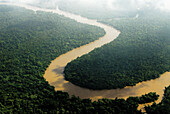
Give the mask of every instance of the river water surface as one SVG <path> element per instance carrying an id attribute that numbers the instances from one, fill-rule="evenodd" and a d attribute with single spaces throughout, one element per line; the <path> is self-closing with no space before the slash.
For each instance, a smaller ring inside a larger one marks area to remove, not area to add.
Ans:
<path id="1" fill-rule="evenodd" d="M 11 3 L 0 3 L 0 4 L 13 5 L 36 11 L 52 12 L 75 20 L 78 22 L 96 26 L 104 29 L 106 33 L 105 36 L 102 37 L 95 41 L 88 44 L 72 50 L 62 55 L 61 55 L 51 62 L 51 63 L 45 72 L 44 77 L 49 83 L 51 85 L 55 87 L 55 90 L 61 90 L 69 93 L 69 95 L 73 95 L 78 96 L 81 98 L 91 98 L 92 100 L 96 100 L 100 98 L 107 98 L 112 99 L 116 97 L 123 98 L 127 99 L 126 98 L 130 96 L 139 96 L 146 93 L 153 92 L 157 92 L 160 96 L 158 100 L 156 101 L 157 103 L 161 101 L 163 94 L 164 88 L 169 85 L 170 85 L 170 72 L 167 72 L 161 75 L 160 78 L 154 79 L 155 80 L 146 81 L 139 83 L 135 86 L 128 86 L 122 89 L 101 90 L 91 90 L 84 88 L 79 87 L 69 82 L 64 80 L 64 74 L 63 76 L 64 67 L 70 62 L 78 57 L 88 53 L 94 49 L 110 42 L 117 38 L 120 33 L 121 32 L 117 30 L 110 26 L 100 23 L 95 20 L 88 19 L 80 16 L 59 10 L 58 8 L 54 9 L 45 9 L 31 6 L 27 5 Z"/>

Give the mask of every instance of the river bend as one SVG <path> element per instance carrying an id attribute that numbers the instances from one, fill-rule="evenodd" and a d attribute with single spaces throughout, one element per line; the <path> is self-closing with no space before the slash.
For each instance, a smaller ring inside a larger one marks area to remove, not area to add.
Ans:
<path id="1" fill-rule="evenodd" d="M 79 87 L 69 82 L 64 80 L 64 74 L 63 76 L 64 67 L 70 62 L 78 57 L 79 57 L 90 52 L 96 48 L 100 47 L 112 41 L 119 36 L 120 32 L 112 27 L 101 23 L 97 22 L 97 20 L 93 20 L 82 17 L 78 15 L 73 14 L 63 11 L 59 10 L 58 8 L 54 9 L 46 9 L 32 6 L 28 5 L 19 4 L 11 3 L 1 3 L 0 1 L 0 4 L 7 5 L 13 5 L 26 8 L 27 9 L 32 10 L 36 12 L 37 11 L 52 12 L 57 14 L 62 15 L 68 18 L 76 20 L 78 22 L 86 24 L 92 25 L 103 28 L 105 30 L 106 34 L 102 37 L 95 41 L 88 44 L 72 50 L 62 55 L 61 55 L 51 62 L 51 63 L 45 72 L 44 77 L 49 83 L 50 85 L 54 86 L 56 91 L 61 90 L 69 93 L 69 95 L 75 95 L 80 97 L 81 98 L 91 98 L 92 100 L 96 100 L 100 98 L 107 98 L 111 99 L 117 97 L 122 98 L 126 98 L 130 96 L 139 96 L 146 93 L 153 92 L 157 92 L 160 96 L 158 100 L 157 99 L 157 103 L 161 101 L 163 94 L 163 92 L 164 88 L 170 84 L 170 72 L 167 72 L 161 75 L 160 78 L 154 79 L 155 80 L 146 81 L 139 83 L 135 86 L 129 86 L 122 89 L 101 90 L 91 90 L 84 88 Z"/>

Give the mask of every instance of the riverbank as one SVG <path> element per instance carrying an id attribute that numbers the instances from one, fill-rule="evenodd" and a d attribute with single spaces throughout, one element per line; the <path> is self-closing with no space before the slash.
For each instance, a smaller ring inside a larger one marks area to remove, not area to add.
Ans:
<path id="1" fill-rule="evenodd" d="M 122 98 L 126 98 L 130 96 L 139 96 L 146 93 L 151 92 L 155 92 L 160 95 L 159 100 L 156 102 L 160 102 L 162 98 L 164 88 L 169 85 L 170 79 L 170 72 L 168 72 L 162 75 L 158 78 L 157 79 L 139 83 L 135 86 L 126 87 L 122 89 L 104 90 L 96 91 L 83 88 L 76 86 L 69 82 L 64 80 L 63 72 L 64 68 L 67 64 L 68 63 L 76 58 L 88 53 L 94 49 L 110 42 L 114 40 L 118 36 L 120 32 L 109 26 L 99 23 L 95 20 L 91 20 L 86 18 L 65 12 L 58 9 L 57 10 L 45 9 L 30 6 L 24 5 L 20 5 L 16 4 L 14 5 L 18 6 L 35 11 L 43 11 L 56 13 L 72 19 L 74 19 L 78 22 L 97 26 L 102 28 L 106 31 L 106 35 L 103 37 L 99 38 L 99 40 L 72 50 L 60 56 L 51 62 L 44 75 L 44 77 L 50 84 L 51 85 L 55 87 L 55 90 L 61 90 L 69 93 L 69 95 L 75 95 L 80 97 L 81 98 L 91 98 L 92 100 L 96 100 L 102 98 L 107 98 L 112 99 L 116 97 Z M 12 5 L 14 4 L 6 4 L 8 5 Z"/>

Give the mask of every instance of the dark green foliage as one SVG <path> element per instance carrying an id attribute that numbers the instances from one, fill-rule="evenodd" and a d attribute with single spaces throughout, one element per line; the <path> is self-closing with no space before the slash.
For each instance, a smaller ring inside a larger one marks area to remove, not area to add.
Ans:
<path id="1" fill-rule="evenodd" d="M 61 111 L 64 104 L 59 107 L 60 103 L 58 102 L 58 98 L 62 98 L 66 101 L 62 102 L 64 103 L 68 100 L 68 94 L 58 93 L 54 92 L 54 87 L 50 86 L 47 81 L 43 78 L 43 75 L 50 62 L 58 56 L 72 49 L 88 43 L 95 40 L 104 35 L 104 30 L 96 27 L 78 23 L 73 20 L 60 16 L 56 14 L 41 12 L 35 12 L 16 7 L 12 7 L 0 5 L 0 111 L 5 113 L 16 112 L 16 113 L 21 112 L 21 113 L 26 112 L 30 113 L 37 112 L 42 113 L 42 111 Z"/>
<path id="2" fill-rule="evenodd" d="M 158 95 L 154 92 L 150 92 L 150 93 L 143 95 L 139 97 L 131 97 L 127 98 L 127 100 L 126 101 L 130 103 L 133 102 L 140 103 L 138 104 L 143 104 L 153 102 L 158 99 L 159 95 Z"/>
<path id="3" fill-rule="evenodd" d="M 166 87 L 168 88 L 165 87 L 164 96 L 162 101 L 160 102 L 162 103 L 156 104 L 155 103 L 151 106 L 146 106 L 145 109 L 148 114 L 170 114 L 170 86 Z"/>
<path id="4" fill-rule="evenodd" d="M 170 70 L 170 27 L 169 21 L 170 19 L 170 15 L 166 13 L 162 14 L 158 12 L 155 14 L 149 13 L 151 14 L 143 15 L 145 17 L 140 17 L 137 19 L 126 19 L 114 20 L 116 19 L 108 20 L 103 20 L 102 22 L 109 25 L 115 27 L 121 31 L 119 37 L 112 42 L 100 48 L 96 49 L 90 53 L 79 58 L 73 61 L 66 66 L 64 71 L 65 75 L 65 79 L 70 81 L 75 84 L 80 86 L 92 89 L 107 89 L 122 88 L 126 86 L 130 86 L 134 85 L 139 82 L 148 80 L 158 78 L 160 74 Z"/>
<path id="5" fill-rule="evenodd" d="M 116 98 L 115 100 L 103 99 L 99 99 L 98 102 L 93 102 L 94 108 L 95 108 L 95 112 L 101 114 L 106 114 L 113 113 L 118 114 L 122 113 L 123 114 L 128 114 L 126 113 L 130 114 L 141 113 L 141 112 L 136 110 L 138 106 L 138 103 L 134 103 L 134 102 L 129 103 L 123 99 L 118 99 Z"/>
<path id="6" fill-rule="evenodd" d="M 18 114 L 31 113 L 35 113 L 39 114 L 44 113 L 54 114 L 61 113 L 84 113 L 95 114 L 106 113 L 125 114 L 129 113 L 133 114 L 142 113 L 137 110 L 138 102 L 121 99 L 110 100 L 108 99 L 102 99 L 93 102 L 89 99 L 81 99 L 75 96 L 69 97 L 68 93 L 60 91 L 54 91 L 54 87 L 51 86 L 44 80 L 43 75 L 45 70 L 49 64 L 51 60 L 63 53 L 64 53 L 71 49 L 87 43 L 92 41 L 103 35 L 104 33 L 101 29 L 94 27 L 80 24 L 73 21 L 57 15 L 48 13 L 39 12 L 35 13 L 21 8 L 14 7 L 0 6 L 0 71 L 0 113 L 5 114 L 11 113 Z"/>

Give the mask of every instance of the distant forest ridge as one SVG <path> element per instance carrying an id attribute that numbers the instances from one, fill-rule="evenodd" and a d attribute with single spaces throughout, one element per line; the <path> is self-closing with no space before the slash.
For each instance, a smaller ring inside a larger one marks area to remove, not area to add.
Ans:
<path id="1" fill-rule="evenodd" d="M 54 90 L 54 87 L 50 86 L 46 80 L 43 77 L 44 72 L 52 60 L 58 56 L 72 49 L 88 43 L 93 41 L 104 35 L 103 29 L 92 26 L 87 25 L 78 23 L 74 21 L 58 15 L 50 13 L 40 12 L 35 13 L 35 12 L 12 6 L 0 5 L 0 23 L 1 27 L 0 32 L 0 76 L 0 113 L 70 113 L 125 113 L 123 114 L 132 113 L 141 113 L 141 111 L 136 109 L 140 103 L 145 103 L 155 101 L 159 96 L 155 93 L 150 93 L 143 95 L 139 97 L 130 97 L 126 100 L 117 98 L 113 100 L 107 99 L 102 99 L 93 102 L 89 99 L 81 99 L 75 96 L 70 97 L 68 93 Z M 145 108 L 148 114 L 153 113 L 170 113 L 170 86 L 165 89 L 164 98 L 160 104 L 154 104 Z M 104 53 L 107 46 L 111 50 L 115 48 L 123 46 L 118 42 L 124 40 L 128 37 L 123 37 L 123 31 L 126 31 L 127 29 L 124 25 L 125 24 L 130 23 L 128 27 L 132 25 L 137 25 L 133 19 L 131 23 L 128 19 L 123 25 L 118 21 L 110 20 L 102 20 L 102 22 L 113 26 L 122 31 L 122 35 L 117 39 L 117 43 L 116 47 L 110 48 L 110 45 L 116 45 L 111 43 L 101 48 L 97 49 L 98 51 L 103 50 Z M 165 47 L 169 44 L 169 39 L 167 39 L 168 34 L 161 34 L 163 39 L 162 40 L 163 44 L 159 44 L 159 38 L 156 37 L 152 42 L 156 44 L 157 40 L 159 45 L 156 49 L 160 49 L 159 51 L 161 56 L 162 50 L 158 47 L 161 46 L 165 46 L 163 53 L 169 52 L 169 48 Z M 162 32 L 168 33 L 166 32 L 169 31 L 169 24 L 167 21 L 162 29 L 152 26 L 156 30 L 167 30 Z M 166 57 L 162 56 L 163 64 L 164 66 L 167 60 L 167 66 L 162 67 L 169 69 L 169 55 L 166 55 Z M 134 43 L 135 41 L 131 39 L 126 40 Z M 165 16 L 165 20 L 170 18 Z M 93 52 L 88 55 L 93 56 Z M 160 33 L 155 31 L 156 35 Z M 129 30 L 133 31 L 133 27 Z M 144 42 L 144 46 L 148 43 Z M 161 15 L 156 16 L 161 18 Z M 146 32 L 151 29 L 147 30 L 143 30 Z M 147 37 L 146 41 L 150 39 Z M 152 22 L 156 24 L 156 21 Z M 148 21 L 149 23 L 153 21 Z M 124 42 L 123 45 L 127 43 Z M 128 46 L 129 42 L 128 44 L 124 46 Z M 158 56 L 156 54 L 154 57 Z M 152 48 L 152 44 L 150 48 Z"/>
<path id="2" fill-rule="evenodd" d="M 170 21 L 170 14 L 159 12 L 154 11 L 149 13 L 142 12 L 143 16 L 140 16 L 137 18 L 103 19 L 99 21 L 103 23 L 107 24 L 116 28 L 122 32 L 119 37 L 110 43 L 100 48 L 94 50 L 88 54 L 81 57 L 71 62 L 66 66 L 64 71 L 66 80 L 70 81 L 75 84 L 79 86 L 88 88 L 93 89 L 109 89 L 122 88 L 126 86 L 131 86 L 136 84 L 139 82 L 153 79 L 157 78 L 166 71 L 170 71 L 170 28 L 169 19 Z"/>

